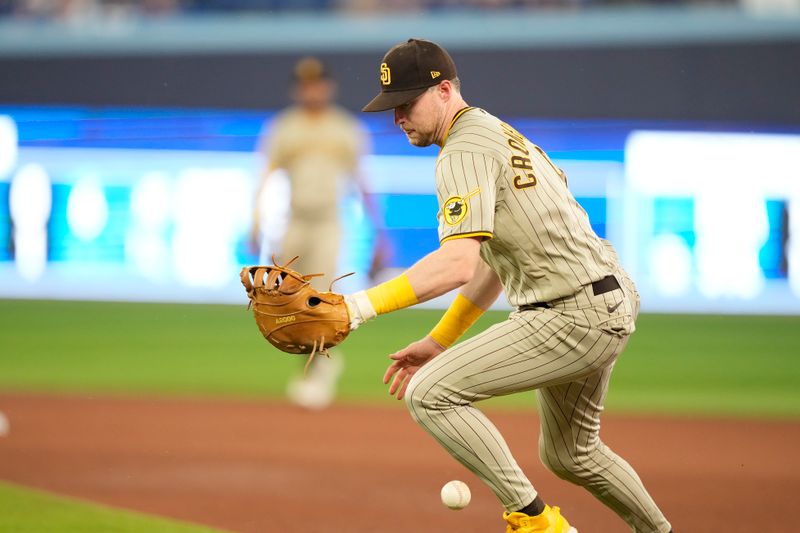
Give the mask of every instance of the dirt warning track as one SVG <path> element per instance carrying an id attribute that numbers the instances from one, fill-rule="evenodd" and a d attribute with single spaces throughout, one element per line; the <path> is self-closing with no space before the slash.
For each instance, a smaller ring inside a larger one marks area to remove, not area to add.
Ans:
<path id="1" fill-rule="evenodd" d="M 354 533 L 440 533 L 446 531 L 489 533 L 504 531 L 500 506 L 492 494 L 470 473 L 444 452 L 413 422 L 403 408 L 339 406 L 314 414 L 279 403 L 208 399 L 158 399 L 0 394 L 0 409 L 10 421 L 10 434 L 0 438 L 0 479 L 117 506 L 200 523 L 243 533 L 289 533 L 315 531 Z M 791 531 L 795 521 L 796 495 L 800 492 L 800 422 L 770 422 L 730 420 L 624 417 L 611 414 L 604 416 L 602 439 L 633 464 L 678 533 L 774 533 Z M 581 533 L 627 533 L 627 526 L 584 491 L 558 479 L 542 467 L 537 456 L 538 417 L 532 412 L 490 412 L 490 417 L 505 434 L 513 452 L 546 501 L 559 506 Z M 439 502 L 439 487 L 451 478 L 467 481 L 473 492 L 472 504 L 462 511 L 449 511 Z"/>

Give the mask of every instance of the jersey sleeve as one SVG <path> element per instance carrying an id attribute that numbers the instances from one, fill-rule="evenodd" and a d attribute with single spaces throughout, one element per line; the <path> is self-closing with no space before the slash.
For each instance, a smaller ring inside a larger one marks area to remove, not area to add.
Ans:
<path id="1" fill-rule="evenodd" d="M 460 151 L 446 155 L 438 160 L 436 170 L 436 182 L 439 207 L 438 217 L 439 227 L 439 238 L 441 243 L 454 238 L 471 237 L 485 237 L 489 238 L 493 237 L 497 178 L 500 172 L 500 165 L 495 159 L 480 153 Z"/>
<path id="2" fill-rule="evenodd" d="M 286 116 L 279 116 L 266 128 L 262 136 L 262 151 L 273 168 L 286 168 L 288 164 L 287 154 L 286 137 L 285 133 L 286 129 Z"/>

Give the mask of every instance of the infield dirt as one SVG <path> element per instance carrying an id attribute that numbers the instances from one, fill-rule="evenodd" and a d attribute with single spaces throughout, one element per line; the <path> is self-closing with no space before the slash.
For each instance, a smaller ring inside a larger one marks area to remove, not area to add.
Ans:
<path id="1" fill-rule="evenodd" d="M 409 417 L 404 408 L 337 406 L 314 414 L 279 403 L 207 399 L 154 399 L 94 396 L 48 396 L 0 394 L 0 407 L 10 420 L 12 432 L 0 440 L 0 479 L 125 508 L 196 522 L 244 533 L 289 533 L 315 531 L 354 533 L 440 533 L 444 531 L 487 533 L 504 531 L 500 507 L 488 489 L 436 445 Z M 774 533 L 790 531 L 796 520 L 796 496 L 800 491 L 800 422 L 629 417 L 605 415 L 602 440 L 633 464 L 678 533 Z M 582 533 L 622 533 L 630 531 L 618 518 L 581 489 L 555 477 L 540 465 L 537 453 L 538 417 L 531 412 L 490 412 L 490 417 L 506 436 L 515 455 L 546 501 L 559 507 Z M 472 487 L 471 506 L 457 512 L 446 509 L 439 501 L 439 488 L 449 479 L 462 479 Z"/>

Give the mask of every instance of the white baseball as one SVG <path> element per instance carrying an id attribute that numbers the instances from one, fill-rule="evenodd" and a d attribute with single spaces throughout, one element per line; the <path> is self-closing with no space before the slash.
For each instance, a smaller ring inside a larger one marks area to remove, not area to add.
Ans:
<path id="1" fill-rule="evenodd" d="M 441 499 L 443 504 L 447 507 L 453 510 L 459 510 L 464 508 L 470 503 L 471 497 L 471 493 L 469 488 L 463 481 L 453 480 L 445 484 L 441 490 Z"/>
<path id="2" fill-rule="evenodd" d="M 8 420 L 6 416 L 0 411 L 0 436 L 7 436 L 10 431 L 10 425 Z"/>

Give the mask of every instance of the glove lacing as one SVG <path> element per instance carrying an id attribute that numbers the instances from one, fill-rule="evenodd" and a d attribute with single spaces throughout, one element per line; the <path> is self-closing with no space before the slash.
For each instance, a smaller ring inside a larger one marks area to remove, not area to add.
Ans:
<path id="1" fill-rule="evenodd" d="M 307 359 L 304 369 L 304 376 L 307 376 L 309 368 L 316 354 L 318 353 L 326 357 L 330 358 L 329 352 L 325 347 L 325 337 L 322 336 L 318 345 L 315 339 L 312 349 L 312 351 Z M 338 281 L 355 273 L 356 272 L 351 272 L 333 279 L 329 285 L 328 292 L 332 292 L 333 284 Z M 298 257 L 295 257 L 284 266 L 287 266 Z M 273 258 L 273 264 L 275 261 L 273 256 Z M 319 345 L 319 351 L 317 348 Z"/>

